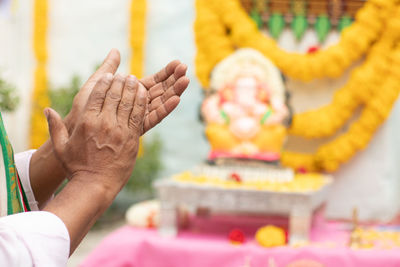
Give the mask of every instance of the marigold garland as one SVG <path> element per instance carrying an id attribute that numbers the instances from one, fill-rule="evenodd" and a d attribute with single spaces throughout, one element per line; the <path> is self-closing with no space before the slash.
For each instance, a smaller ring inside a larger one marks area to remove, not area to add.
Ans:
<path id="1" fill-rule="evenodd" d="M 346 85 L 336 91 L 334 95 L 331 103 L 320 108 L 295 115 L 290 130 L 290 134 L 309 138 L 317 138 L 330 136 L 336 133 L 347 121 L 353 114 L 356 108 L 370 100 L 375 89 L 381 87 L 384 80 L 380 77 L 385 77 L 387 71 L 388 58 L 382 55 L 381 50 L 377 49 L 371 49 L 371 51 L 362 65 L 358 68 L 352 71 L 350 78 Z M 386 40 L 381 40 L 378 44 L 374 45 L 375 48 L 389 44 Z"/>
<path id="2" fill-rule="evenodd" d="M 196 6 L 195 37 L 198 51 L 196 57 L 196 73 L 203 86 L 207 88 L 209 84 L 209 76 L 215 64 L 231 53 L 237 47 L 249 47 L 257 49 L 270 59 L 287 75 L 293 78 L 307 81 L 314 78 L 329 77 L 338 77 L 352 63 L 366 53 L 373 42 L 378 39 L 384 27 L 384 23 L 387 19 L 391 9 L 396 5 L 397 0 L 369 0 L 357 14 L 355 22 L 343 31 L 340 41 L 335 45 L 311 54 L 303 54 L 287 52 L 279 48 L 275 41 L 259 31 L 256 25 L 250 18 L 242 7 L 239 0 L 214 1 L 210 0 L 196 0 Z"/>
<path id="3" fill-rule="evenodd" d="M 361 114 L 357 120 L 350 125 L 348 131 L 338 137 L 332 141 L 320 147 L 315 154 L 311 155 L 289 152 L 284 152 L 282 156 L 282 164 L 295 168 L 304 167 L 312 171 L 320 170 L 333 171 L 337 169 L 339 165 L 348 161 L 356 152 L 365 148 L 380 125 L 387 119 L 394 104 L 398 97 L 400 86 L 400 13 L 400 7 L 396 7 L 396 12 L 388 23 L 387 29 L 380 42 L 372 48 L 371 55 L 374 67 L 366 71 L 360 71 L 360 80 L 353 96 L 354 103 L 361 102 L 364 107 Z M 370 80 L 363 81 L 361 77 L 374 77 Z"/>
<path id="4" fill-rule="evenodd" d="M 48 94 L 46 65 L 47 61 L 47 39 L 48 17 L 48 0 L 34 0 L 33 29 L 33 49 L 36 62 L 36 66 L 34 74 L 34 80 L 32 101 L 30 139 L 30 146 L 33 148 L 37 148 L 43 144 L 47 140 L 48 136 L 47 122 L 43 114 L 44 108 L 50 106 L 50 102 Z"/>
<path id="5" fill-rule="evenodd" d="M 130 72 L 140 78 L 144 75 L 144 54 L 146 23 L 146 13 L 147 5 L 146 0 L 132 0 L 131 4 L 130 21 L 130 27 L 129 40 L 131 53 L 130 66 Z M 141 137 L 138 155 L 141 156 L 143 153 L 143 140 Z"/>
<path id="6" fill-rule="evenodd" d="M 289 53 L 279 48 L 273 39 L 267 37 L 260 32 L 241 6 L 238 0 L 217 1 L 205 0 L 196 0 L 197 15 L 195 25 L 196 42 L 198 50 L 196 57 L 196 73 L 203 86 L 207 88 L 209 81 L 209 75 L 215 64 L 233 52 L 236 47 L 251 47 L 257 49 L 270 59 L 287 75 L 293 78 L 307 81 L 314 78 L 327 77 L 338 77 L 353 62 L 365 54 L 369 55 L 363 65 L 353 71 L 348 83 L 336 92 L 330 104 L 318 109 L 295 115 L 290 133 L 304 137 L 313 138 L 333 135 L 340 129 L 353 114 L 355 109 L 361 105 L 365 107 L 359 119 L 350 126 L 348 131 L 332 141 L 320 147 L 315 154 L 305 154 L 290 152 L 284 152 L 282 158 L 282 164 L 295 168 L 305 168 L 311 171 L 327 170 L 332 171 L 337 169 L 340 164 L 347 161 L 359 150 L 365 148 L 374 133 L 387 117 L 398 95 L 400 71 L 400 62 L 396 58 L 399 53 L 400 17 L 399 0 L 369 0 L 357 14 L 355 22 L 343 32 L 340 41 L 336 44 L 326 49 L 310 54 Z"/>
<path id="7" fill-rule="evenodd" d="M 146 0 L 132 0 L 131 4 L 130 27 L 129 40 L 131 52 L 130 67 L 130 72 L 140 78 L 143 76 L 144 62 L 144 47 L 145 43 L 146 17 Z"/>

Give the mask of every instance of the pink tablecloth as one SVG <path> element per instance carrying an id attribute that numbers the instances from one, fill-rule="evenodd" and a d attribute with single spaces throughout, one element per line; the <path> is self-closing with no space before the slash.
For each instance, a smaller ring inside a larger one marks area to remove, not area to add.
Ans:
<path id="1" fill-rule="evenodd" d="M 141 229 L 126 226 L 110 234 L 87 258 L 81 265 L 85 267 L 93 266 L 170 267 L 239 267 L 247 266 L 256 267 L 284 267 L 298 260 L 307 259 L 319 262 L 326 267 L 396 267 L 400 266 L 400 249 L 386 250 L 353 250 L 345 247 L 348 237 L 348 225 L 341 223 L 328 223 L 318 217 L 314 222 L 311 237 L 314 244 L 303 248 L 280 247 L 268 249 L 260 247 L 253 239 L 254 233 L 258 226 L 265 224 L 264 220 L 243 218 L 241 222 L 236 219 L 220 217 L 212 220 L 201 219 L 192 224 L 191 228 L 180 232 L 177 238 L 161 238 L 155 230 Z M 245 244 L 238 246 L 230 244 L 226 236 L 230 229 L 238 226 L 245 232 L 248 240 Z M 277 221 L 273 224 L 281 224 L 282 228 L 286 226 L 285 222 Z"/>

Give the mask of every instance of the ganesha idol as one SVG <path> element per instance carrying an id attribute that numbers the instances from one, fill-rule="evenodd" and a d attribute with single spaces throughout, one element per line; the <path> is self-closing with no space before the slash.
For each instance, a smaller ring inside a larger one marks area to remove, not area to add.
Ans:
<path id="1" fill-rule="evenodd" d="M 210 143 L 212 149 L 208 160 L 216 160 L 221 158 L 242 159 L 251 159 L 272 162 L 279 161 L 281 152 L 287 133 L 287 125 L 290 120 L 290 113 L 286 101 L 286 94 L 283 79 L 281 73 L 271 62 L 255 49 L 238 49 L 234 54 L 221 61 L 214 69 L 211 78 L 211 88 L 201 107 L 201 113 L 206 125 L 206 136 Z"/>

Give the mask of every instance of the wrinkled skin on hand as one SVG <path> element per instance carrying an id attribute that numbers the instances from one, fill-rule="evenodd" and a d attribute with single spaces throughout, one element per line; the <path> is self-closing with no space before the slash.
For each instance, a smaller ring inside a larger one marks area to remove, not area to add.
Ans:
<path id="1" fill-rule="evenodd" d="M 101 76 L 94 87 L 83 109 L 72 130 L 68 131 L 66 126 L 62 121 L 60 117 L 54 110 L 46 109 L 45 113 L 49 123 L 50 134 L 56 156 L 61 162 L 71 178 L 87 173 L 87 177 L 92 177 L 93 181 L 88 182 L 100 184 L 107 188 L 122 188 L 128 180 L 133 169 L 139 145 L 139 138 L 144 129 L 145 116 L 148 103 L 147 92 L 143 85 L 137 81 L 135 77 L 129 76 L 116 75 L 113 80 L 113 74 L 109 73 Z"/>
<path id="2" fill-rule="evenodd" d="M 189 80 L 186 74 L 187 66 L 176 59 L 168 64 L 162 69 L 159 72 L 141 79 L 140 82 L 147 91 L 147 104 L 146 115 L 142 134 L 151 129 L 169 114 L 179 103 L 179 98 L 189 84 Z M 85 106 L 89 96 L 100 77 L 106 73 L 110 73 L 114 74 L 117 70 L 120 63 L 120 55 L 117 49 L 112 49 L 100 67 L 88 80 L 82 87 L 74 99 L 71 111 L 66 117 L 64 121 L 69 132 L 72 132 L 79 117 Z"/>

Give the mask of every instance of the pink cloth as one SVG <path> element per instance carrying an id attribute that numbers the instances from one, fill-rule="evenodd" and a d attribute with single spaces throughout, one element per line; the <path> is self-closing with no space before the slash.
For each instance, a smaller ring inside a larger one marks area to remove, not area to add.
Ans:
<path id="1" fill-rule="evenodd" d="M 313 229 L 311 233 L 311 238 L 316 244 L 304 248 L 281 247 L 267 249 L 259 246 L 253 239 L 256 228 L 265 224 L 265 218 L 254 218 L 242 217 L 238 222 L 236 217 L 235 222 L 227 217 L 218 217 L 211 220 L 203 219 L 197 219 L 192 223 L 191 228 L 180 232 L 177 238 L 161 238 L 155 230 L 133 228 L 128 226 L 122 228 L 109 235 L 87 258 L 80 266 L 86 267 L 93 266 L 170 267 L 242 267 L 247 263 L 252 267 L 266 267 L 270 266 L 283 267 L 298 260 L 306 259 L 320 262 L 326 267 L 346 267 L 361 266 L 365 267 L 400 266 L 400 249 L 388 250 L 353 250 L 345 247 L 349 234 L 349 225 L 344 223 L 328 223 L 317 216 L 313 223 Z M 233 245 L 228 242 L 227 236 L 231 228 L 241 228 L 246 235 L 247 241 L 244 245 Z M 269 218 L 268 223 L 278 224 L 284 227 L 288 225 L 286 221 L 278 219 L 273 222 Z"/>

